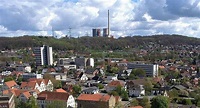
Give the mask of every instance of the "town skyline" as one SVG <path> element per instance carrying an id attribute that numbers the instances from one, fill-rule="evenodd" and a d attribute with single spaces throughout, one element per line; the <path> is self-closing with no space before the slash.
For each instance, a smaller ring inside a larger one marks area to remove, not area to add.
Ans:
<path id="1" fill-rule="evenodd" d="M 61 0 L 51 1 L 47 0 L 43 1 L 23 1 L 15 0 L 11 2 L 9 1 L 3 0 L 0 6 L 0 12 L 2 13 L 0 16 L 0 37 L 11 37 L 27 35 L 34 35 L 51 36 L 54 30 L 55 35 L 59 37 L 63 37 L 70 34 L 74 37 L 85 36 L 87 35 L 92 36 L 92 28 L 103 28 L 107 27 L 107 11 L 110 10 L 110 26 L 111 34 L 115 37 L 127 36 L 142 35 L 140 36 L 159 34 L 176 34 L 199 38 L 200 36 L 200 29 L 198 25 L 200 24 L 199 14 L 200 10 L 200 2 L 197 0 L 187 1 L 181 0 L 177 1 L 169 0 L 161 0 L 157 1 L 151 0 L 113 0 L 109 1 L 103 0 L 104 1 L 90 0 Z"/>

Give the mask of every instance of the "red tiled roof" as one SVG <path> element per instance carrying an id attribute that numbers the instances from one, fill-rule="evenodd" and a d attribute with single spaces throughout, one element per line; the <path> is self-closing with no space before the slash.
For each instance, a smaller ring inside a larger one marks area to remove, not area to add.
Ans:
<path id="1" fill-rule="evenodd" d="M 31 95 L 29 91 L 24 92 L 22 93 L 28 100 L 30 96 L 31 98 Z"/>
<path id="2" fill-rule="evenodd" d="M 5 83 L 8 88 L 12 88 L 14 86 L 19 85 L 13 80 L 11 81 L 9 81 L 5 82 Z"/>
<path id="3" fill-rule="evenodd" d="M 112 81 L 107 85 L 110 86 L 124 86 L 125 83 L 121 81 L 117 80 L 119 81 Z"/>
<path id="4" fill-rule="evenodd" d="M 44 91 L 38 94 L 38 99 L 41 100 L 56 100 L 67 101 L 69 96 L 71 95 L 68 93 L 58 92 L 54 92 Z"/>
<path id="5" fill-rule="evenodd" d="M 23 92 L 26 90 L 12 90 L 11 92 L 17 97 Z"/>
<path id="6" fill-rule="evenodd" d="M 30 82 L 23 82 L 21 83 L 21 87 L 22 89 L 26 88 L 26 87 L 30 89 L 34 89 L 36 85 L 36 82 L 32 81 Z"/>
<path id="7" fill-rule="evenodd" d="M 76 99 L 78 100 L 82 100 L 91 101 L 102 101 L 106 102 L 109 101 L 109 100 L 111 96 L 106 94 L 105 95 L 101 94 L 83 94 L 79 95 L 80 96 Z"/>
<path id="8" fill-rule="evenodd" d="M 66 91 L 61 88 L 59 89 L 54 90 L 57 92 L 61 92 L 68 93 Z"/>

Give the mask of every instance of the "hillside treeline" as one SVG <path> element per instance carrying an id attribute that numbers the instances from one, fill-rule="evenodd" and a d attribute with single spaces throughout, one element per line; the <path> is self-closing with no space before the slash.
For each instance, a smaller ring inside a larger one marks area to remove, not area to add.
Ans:
<path id="1" fill-rule="evenodd" d="M 54 50 L 69 50 L 84 51 L 89 49 L 92 50 L 123 50 L 126 48 L 135 48 L 148 45 L 150 44 L 154 44 L 166 46 L 181 45 L 199 45 L 200 43 L 200 39 L 198 38 L 189 37 L 177 35 L 156 35 L 152 36 L 137 36 L 118 38 L 119 39 L 100 37 L 93 37 L 85 36 L 78 38 L 60 38 L 58 39 L 53 37 L 47 36 L 31 36 L 11 37 L 0 37 L 0 50 L 14 49 L 18 49 L 28 47 L 34 47 L 38 46 L 47 45 L 52 46 Z"/>

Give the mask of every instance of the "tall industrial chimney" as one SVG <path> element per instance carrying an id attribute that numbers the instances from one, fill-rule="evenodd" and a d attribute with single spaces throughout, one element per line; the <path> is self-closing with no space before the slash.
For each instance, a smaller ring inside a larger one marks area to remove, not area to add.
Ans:
<path id="1" fill-rule="evenodd" d="M 110 28 L 109 15 L 109 9 L 108 11 L 108 37 L 110 37 Z"/>

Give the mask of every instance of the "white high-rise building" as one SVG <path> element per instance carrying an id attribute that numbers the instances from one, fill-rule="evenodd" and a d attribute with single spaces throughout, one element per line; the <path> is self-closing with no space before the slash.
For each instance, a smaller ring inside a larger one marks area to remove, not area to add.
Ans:
<path id="1" fill-rule="evenodd" d="M 46 65 L 52 65 L 53 63 L 53 56 L 52 47 L 47 46 L 43 45 L 42 47 L 35 47 L 34 50 L 35 57 L 36 63 L 37 66 Z"/>

